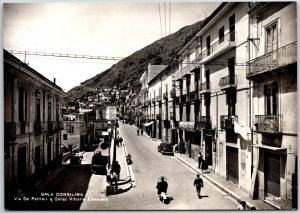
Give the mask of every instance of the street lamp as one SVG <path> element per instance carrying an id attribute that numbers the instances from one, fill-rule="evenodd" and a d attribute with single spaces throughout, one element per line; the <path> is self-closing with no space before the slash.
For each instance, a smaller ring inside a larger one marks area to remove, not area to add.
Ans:
<path id="1" fill-rule="evenodd" d="M 115 129 L 114 144 L 113 156 L 113 160 L 112 165 L 114 165 L 116 161 L 116 147 L 117 133 L 117 128 L 119 128 L 118 120 L 117 118 L 114 125 Z"/>

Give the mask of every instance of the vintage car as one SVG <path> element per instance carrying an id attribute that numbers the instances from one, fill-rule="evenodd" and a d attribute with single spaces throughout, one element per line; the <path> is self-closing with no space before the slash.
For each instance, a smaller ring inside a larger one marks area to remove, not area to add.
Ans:
<path id="1" fill-rule="evenodd" d="M 71 154 L 70 161 L 70 166 L 81 166 L 81 160 L 82 162 L 84 152 L 78 152 L 76 153 L 72 155 Z"/>
<path id="2" fill-rule="evenodd" d="M 104 174 L 106 175 L 107 171 L 107 167 L 108 161 L 109 160 L 108 156 L 104 156 L 102 155 L 100 150 L 98 149 L 96 149 L 92 158 L 91 167 L 91 172 L 97 174 L 97 173 Z"/>
<path id="3" fill-rule="evenodd" d="M 161 152 L 163 154 L 174 155 L 173 148 L 172 144 L 163 142 L 158 146 L 158 152 Z"/>

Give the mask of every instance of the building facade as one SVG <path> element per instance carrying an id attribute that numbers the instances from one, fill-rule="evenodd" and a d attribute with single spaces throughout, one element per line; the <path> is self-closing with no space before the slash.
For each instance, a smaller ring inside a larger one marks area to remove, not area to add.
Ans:
<path id="1" fill-rule="evenodd" d="M 249 35 L 250 39 L 249 46 L 249 60 L 247 64 L 247 77 L 251 82 L 251 123 L 253 127 L 253 157 L 252 196 L 261 199 L 266 200 L 279 208 L 285 209 L 295 208 L 297 204 L 297 110 L 297 41 L 296 31 L 297 27 L 296 3 L 286 2 L 280 3 L 251 3 L 249 10 L 250 30 Z"/>
<path id="2" fill-rule="evenodd" d="M 5 50 L 4 51 L 4 119 L 5 163 L 5 191 L 8 196 L 17 191 L 25 191 L 38 180 L 56 165 L 61 163 L 62 154 L 61 151 L 61 132 L 63 125 L 61 111 L 61 101 L 65 94 L 61 88 L 21 61 Z"/>

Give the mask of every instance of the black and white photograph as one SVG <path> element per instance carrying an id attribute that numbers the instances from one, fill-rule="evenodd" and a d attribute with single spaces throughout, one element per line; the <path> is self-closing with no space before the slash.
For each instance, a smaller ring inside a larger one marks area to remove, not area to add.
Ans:
<path id="1" fill-rule="evenodd" d="M 3 73 L 3 143 L 3 207 L 5 211 L 29 210 L 48 211 L 165 211 L 176 210 L 219 211 L 262 210 L 275 211 L 297 210 L 298 179 L 297 172 L 298 111 L 297 92 L 297 1 L 225 2 L 196 1 L 144 2 L 133 1 L 55 2 L 8 2 L 2 3 Z"/>

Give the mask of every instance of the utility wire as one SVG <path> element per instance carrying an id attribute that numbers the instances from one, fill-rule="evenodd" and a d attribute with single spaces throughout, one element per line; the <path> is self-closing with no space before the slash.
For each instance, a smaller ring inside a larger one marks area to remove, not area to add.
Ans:
<path id="1" fill-rule="evenodd" d="M 158 1 L 159 11 L 160 24 L 161 36 L 162 38 L 162 29 L 161 16 L 160 3 Z"/>
<path id="2" fill-rule="evenodd" d="M 170 36 L 170 32 L 171 20 L 171 1 L 169 4 L 169 34 Z"/>
<path id="3" fill-rule="evenodd" d="M 165 23 L 165 37 L 166 35 L 166 5 L 164 1 L 164 9 Z"/>

